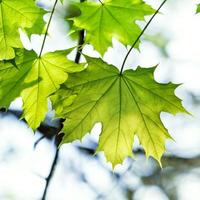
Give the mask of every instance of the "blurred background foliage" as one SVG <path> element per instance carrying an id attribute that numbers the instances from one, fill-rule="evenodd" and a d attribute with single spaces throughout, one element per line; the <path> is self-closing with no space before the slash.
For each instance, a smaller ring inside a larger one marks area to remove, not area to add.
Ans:
<path id="1" fill-rule="evenodd" d="M 0 116 L 0 200 L 36 200 L 40 199 L 55 200 L 168 200 L 198 200 L 200 196 L 200 83 L 199 75 L 200 71 L 200 25 L 200 15 L 195 15 L 197 2 L 185 0 L 169 0 L 162 12 L 154 21 L 145 34 L 139 51 L 134 50 L 127 63 L 127 68 L 136 68 L 136 66 L 149 67 L 159 64 L 155 74 L 155 79 L 159 82 L 165 82 L 184 83 L 177 89 L 176 94 L 183 100 L 183 104 L 193 116 L 180 115 L 174 116 L 164 113 L 160 113 L 163 122 L 176 141 L 167 141 L 167 151 L 162 160 L 163 166 L 162 170 L 153 159 L 146 159 L 143 151 L 136 139 L 133 150 L 135 154 L 135 160 L 127 158 L 122 165 L 118 166 L 113 173 L 110 164 L 106 163 L 103 153 L 94 156 L 101 128 L 101 123 L 96 124 L 91 133 L 86 136 L 81 144 L 78 140 L 72 144 L 63 145 L 58 151 L 56 147 L 55 136 L 59 128 L 59 121 L 52 121 L 54 113 L 49 102 L 49 112 L 45 121 L 34 135 L 25 122 L 19 120 L 21 113 L 22 102 L 19 98 L 12 104 L 7 112 L 1 109 Z M 77 35 L 74 30 L 71 22 L 66 23 L 66 18 L 70 17 L 73 12 L 78 13 L 76 9 L 65 2 L 64 6 L 59 5 L 55 14 L 48 39 L 45 51 L 51 51 L 71 47 L 76 44 Z M 113 39 L 113 45 L 104 56 L 104 60 L 117 66 L 122 62 L 128 49 Z M 37 53 L 42 41 L 42 35 L 32 35 L 29 41 L 24 35 L 24 44 L 26 48 L 33 48 Z M 90 45 L 85 45 L 83 53 L 94 56 L 99 56 Z M 40 0 L 40 5 L 50 10 L 54 1 Z M 147 0 L 155 9 L 161 1 Z M 75 50 L 68 58 L 74 59 Z M 142 27 L 145 23 L 138 22 Z M 45 20 L 49 19 L 47 14 Z"/>

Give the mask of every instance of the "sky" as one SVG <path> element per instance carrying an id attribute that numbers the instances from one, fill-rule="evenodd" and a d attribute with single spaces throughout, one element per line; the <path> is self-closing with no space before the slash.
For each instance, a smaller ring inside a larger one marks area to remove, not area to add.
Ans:
<path id="1" fill-rule="evenodd" d="M 138 66 L 147 67 L 151 67 L 159 64 L 155 73 L 155 78 L 157 82 L 165 83 L 170 81 L 174 83 L 183 83 L 176 91 L 176 95 L 183 100 L 183 104 L 192 116 L 181 114 L 174 116 L 164 113 L 161 114 L 162 120 L 169 132 L 176 141 L 167 141 L 167 153 L 178 156 L 191 158 L 200 154 L 200 105 L 194 105 L 191 97 L 190 92 L 200 98 L 200 59 L 199 55 L 200 49 L 200 15 L 195 15 L 195 4 L 199 1 L 179 0 L 169 0 L 162 10 L 162 14 L 158 15 L 147 30 L 146 34 L 151 35 L 162 33 L 169 41 L 166 47 L 168 57 L 162 54 L 159 48 L 149 41 L 144 40 L 140 46 L 140 52 L 134 50 L 131 54 L 126 64 L 126 68 L 131 68 L 135 69 Z M 0 115 L 0 200 L 39 200 L 43 191 L 45 182 L 42 177 L 47 177 L 53 157 L 54 152 L 53 144 L 45 140 L 42 141 L 34 151 L 33 149 L 34 142 L 40 135 L 38 132 L 35 136 L 32 130 L 28 128 L 24 122 L 16 120 L 13 116 L 6 116 Z M 77 143 L 64 145 L 61 149 L 61 153 L 58 167 L 48 193 L 48 200 L 65 200 L 66 198 L 72 200 L 92 200 L 96 198 L 96 190 L 99 193 L 108 193 L 105 199 L 112 199 L 121 200 L 125 199 L 123 195 L 122 185 L 114 182 L 112 177 L 106 169 L 110 169 L 110 165 L 105 160 L 103 154 L 99 155 L 101 164 L 94 159 L 81 155 L 74 146 Z M 122 165 L 116 168 L 116 172 L 123 174 L 123 178 L 122 183 L 127 185 L 132 188 L 137 188 L 134 199 L 139 200 L 167 200 L 166 195 L 156 186 L 143 186 L 139 178 L 139 174 L 147 174 L 151 172 L 153 167 L 151 163 L 138 156 L 134 162 L 132 168 L 136 175 L 131 177 L 127 171 L 129 164 L 128 158 Z M 50 35 L 47 40 L 44 51 L 45 52 L 72 47 L 75 43 L 70 40 L 66 33 L 68 29 L 68 25 L 63 25 L 64 19 L 64 9 L 59 7 L 57 13 L 50 28 Z M 194 172 L 189 172 L 174 179 L 178 187 L 178 195 L 180 200 L 196 200 L 200 195 L 200 179 Z M 127 51 L 123 45 L 113 39 L 113 48 L 109 48 L 103 59 L 109 63 L 120 66 Z M 37 52 L 39 51 L 43 37 L 38 35 L 33 35 L 29 41 L 23 35 L 24 46 L 29 49 L 33 48 Z M 91 139 L 97 141 L 101 126 L 98 123 L 93 130 L 91 136 L 87 135 L 82 144 L 87 144 Z M 84 48 L 84 53 L 93 56 L 99 56 L 97 52 L 94 52 L 92 47 L 88 45 Z M 88 181 L 95 188 L 90 188 L 80 180 L 80 175 L 83 170 Z M 21 107 L 21 100 L 17 99 L 10 107 L 15 109 Z M 154 8 L 158 7 L 161 1 L 147 0 Z M 41 0 L 41 3 L 46 3 L 48 0 Z M 69 58 L 73 58 L 74 54 L 72 53 Z M 49 6 L 53 4 L 51 0 Z M 142 27 L 145 23 L 140 23 Z M 47 21 L 48 16 L 44 17 Z M 140 163 L 144 163 L 141 167 Z"/>

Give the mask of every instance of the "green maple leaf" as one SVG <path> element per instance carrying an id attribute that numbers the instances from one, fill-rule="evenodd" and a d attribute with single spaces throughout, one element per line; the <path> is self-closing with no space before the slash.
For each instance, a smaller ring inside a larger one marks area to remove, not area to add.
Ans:
<path id="1" fill-rule="evenodd" d="M 16 56 L 15 63 L 11 62 L 3 61 L 0 62 L 0 107 L 4 107 L 8 108 L 10 104 L 14 99 L 18 97 L 23 89 L 29 85 L 24 84 L 24 80 L 26 77 L 31 67 L 30 63 L 31 59 L 35 57 L 35 53 L 32 51 L 26 51 L 24 54 L 24 50 L 16 50 Z"/>
<path id="2" fill-rule="evenodd" d="M 44 119 L 48 109 L 47 102 L 48 97 L 58 89 L 62 83 L 66 81 L 68 77 L 68 73 L 80 71 L 83 69 L 83 65 L 78 65 L 71 61 L 66 58 L 66 51 L 59 51 L 45 54 L 39 58 L 33 51 L 19 50 L 16 57 L 16 66 L 9 62 L 0 62 L 0 107 L 8 107 L 13 100 L 17 97 L 21 95 L 23 102 L 23 109 L 24 111 L 23 116 L 26 120 L 31 128 L 36 129 Z"/>
<path id="3" fill-rule="evenodd" d="M 136 20 L 144 20 L 145 15 L 150 15 L 155 12 L 150 6 L 146 4 L 141 0 L 104 0 L 103 5 L 100 3 L 91 2 L 87 2 L 76 4 L 79 8 L 82 14 L 78 17 L 73 18 L 74 22 L 74 25 L 81 29 L 85 29 L 87 33 L 86 36 L 86 42 L 92 44 L 96 50 L 100 52 L 102 55 L 106 52 L 107 48 L 111 46 L 113 37 L 117 39 L 125 45 L 132 45 L 135 40 L 138 36 L 140 34 L 141 30 L 137 24 L 136 25 Z"/>
<path id="4" fill-rule="evenodd" d="M 35 1 L 31 0 L 0 0 L 0 55 L 0 60 L 4 59 L 8 60 L 14 58 L 15 56 L 14 48 L 21 48 L 23 47 L 21 41 L 20 42 L 20 37 L 18 29 L 20 28 L 28 30 L 28 32 L 33 31 L 35 32 L 33 33 L 41 33 L 42 29 L 43 25 L 44 27 L 43 14 L 45 13 L 43 10 L 36 6 Z"/>
<path id="5" fill-rule="evenodd" d="M 180 100 L 173 94 L 177 86 L 171 83 L 167 84 L 160 84 L 154 81 L 153 75 L 155 68 L 150 68 L 146 69 L 138 67 L 135 71 L 131 70 L 127 70 L 121 76 L 117 68 L 104 62 L 100 59 L 91 58 L 87 58 L 89 66 L 85 71 L 71 75 L 63 88 L 58 90 L 52 98 L 54 107 L 58 117 L 65 118 L 64 127 L 62 131 L 65 133 L 62 144 L 74 141 L 74 140 L 81 139 L 91 130 L 95 123 L 102 122 L 102 132 L 100 136 L 97 152 L 104 151 L 106 157 L 114 166 L 123 161 L 126 156 L 133 157 L 132 148 L 135 134 L 138 137 L 146 153 L 147 157 L 151 156 L 160 162 L 160 158 L 165 150 L 165 140 L 171 138 L 161 121 L 160 114 L 162 111 L 174 114 L 181 112 L 186 112 L 182 105 Z"/>

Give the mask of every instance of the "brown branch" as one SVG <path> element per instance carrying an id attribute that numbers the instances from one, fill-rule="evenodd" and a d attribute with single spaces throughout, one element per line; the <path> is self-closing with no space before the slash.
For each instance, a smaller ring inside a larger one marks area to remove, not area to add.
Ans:
<path id="1" fill-rule="evenodd" d="M 55 156 L 53 161 L 49 175 L 46 179 L 46 184 L 43 195 L 41 200 L 45 200 L 46 198 L 47 191 L 48 189 L 56 168 L 59 155 L 59 149 L 58 147 L 60 143 L 62 140 L 63 134 L 59 134 L 59 133 L 62 129 L 63 125 L 62 126 L 62 122 L 66 121 L 64 119 L 60 119 L 59 122 L 59 127 L 55 133 L 56 137 L 55 138 L 55 144 L 57 149 L 56 150 Z M 82 46 L 84 43 L 84 37 L 85 31 L 83 30 L 82 29 L 79 33 L 78 49 L 77 52 L 75 59 L 75 63 L 79 64 L 81 56 L 82 52 Z M 86 0 L 80 0 L 80 2 L 84 2 Z"/>
<path id="2" fill-rule="evenodd" d="M 77 65 L 80 61 L 81 56 L 84 42 L 85 42 L 85 30 L 80 30 L 79 32 L 79 36 L 78 47 L 75 59 L 75 63 L 77 63 Z M 80 0 L 81 3 L 87 1 L 85 0 Z"/>
<path id="3" fill-rule="evenodd" d="M 50 172 L 48 176 L 45 180 L 46 180 L 46 184 L 45 187 L 41 200 L 46 200 L 46 197 L 49 186 L 54 174 L 57 164 L 59 156 L 59 150 L 57 147 L 55 155 L 51 168 Z"/>
<path id="4" fill-rule="evenodd" d="M 85 31 L 83 30 L 82 29 L 79 33 L 79 39 L 77 53 L 75 59 L 75 63 L 79 63 L 80 61 L 81 56 L 82 52 L 82 47 L 83 49 L 82 45 L 84 44 L 84 37 Z"/>
<path id="5" fill-rule="evenodd" d="M 34 148 L 35 150 L 37 146 L 44 138 L 45 140 L 45 136 L 41 136 L 34 144 Z"/>

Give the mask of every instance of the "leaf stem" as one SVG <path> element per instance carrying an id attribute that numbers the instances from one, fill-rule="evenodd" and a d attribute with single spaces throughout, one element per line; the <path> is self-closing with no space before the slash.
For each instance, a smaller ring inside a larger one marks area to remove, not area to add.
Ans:
<path id="1" fill-rule="evenodd" d="M 41 57 L 45 44 L 47 37 L 49 28 L 53 17 L 53 15 L 55 11 L 56 6 L 58 2 L 58 0 L 55 0 L 55 2 L 53 6 L 53 8 L 51 12 L 50 18 L 48 22 L 46 30 L 43 41 L 39 55 L 39 59 Z"/>
<path id="2" fill-rule="evenodd" d="M 98 0 L 103 6 L 104 4 L 101 0 Z"/>
<path id="3" fill-rule="evenodd" d="M 135 41 L 131 47 L 126 55 L 124 60 L 120 71 L 120 75 L 122 75 L 124 67 L 125 67 L 125 64 L 131 52 L 140 39 L 143 35 L 146 30 L 152 21 L 155 17 L 166 2 L 168 0 L 164 0 L 154 14 L 148 22 L 138 37 L 137 37 Z"/>

